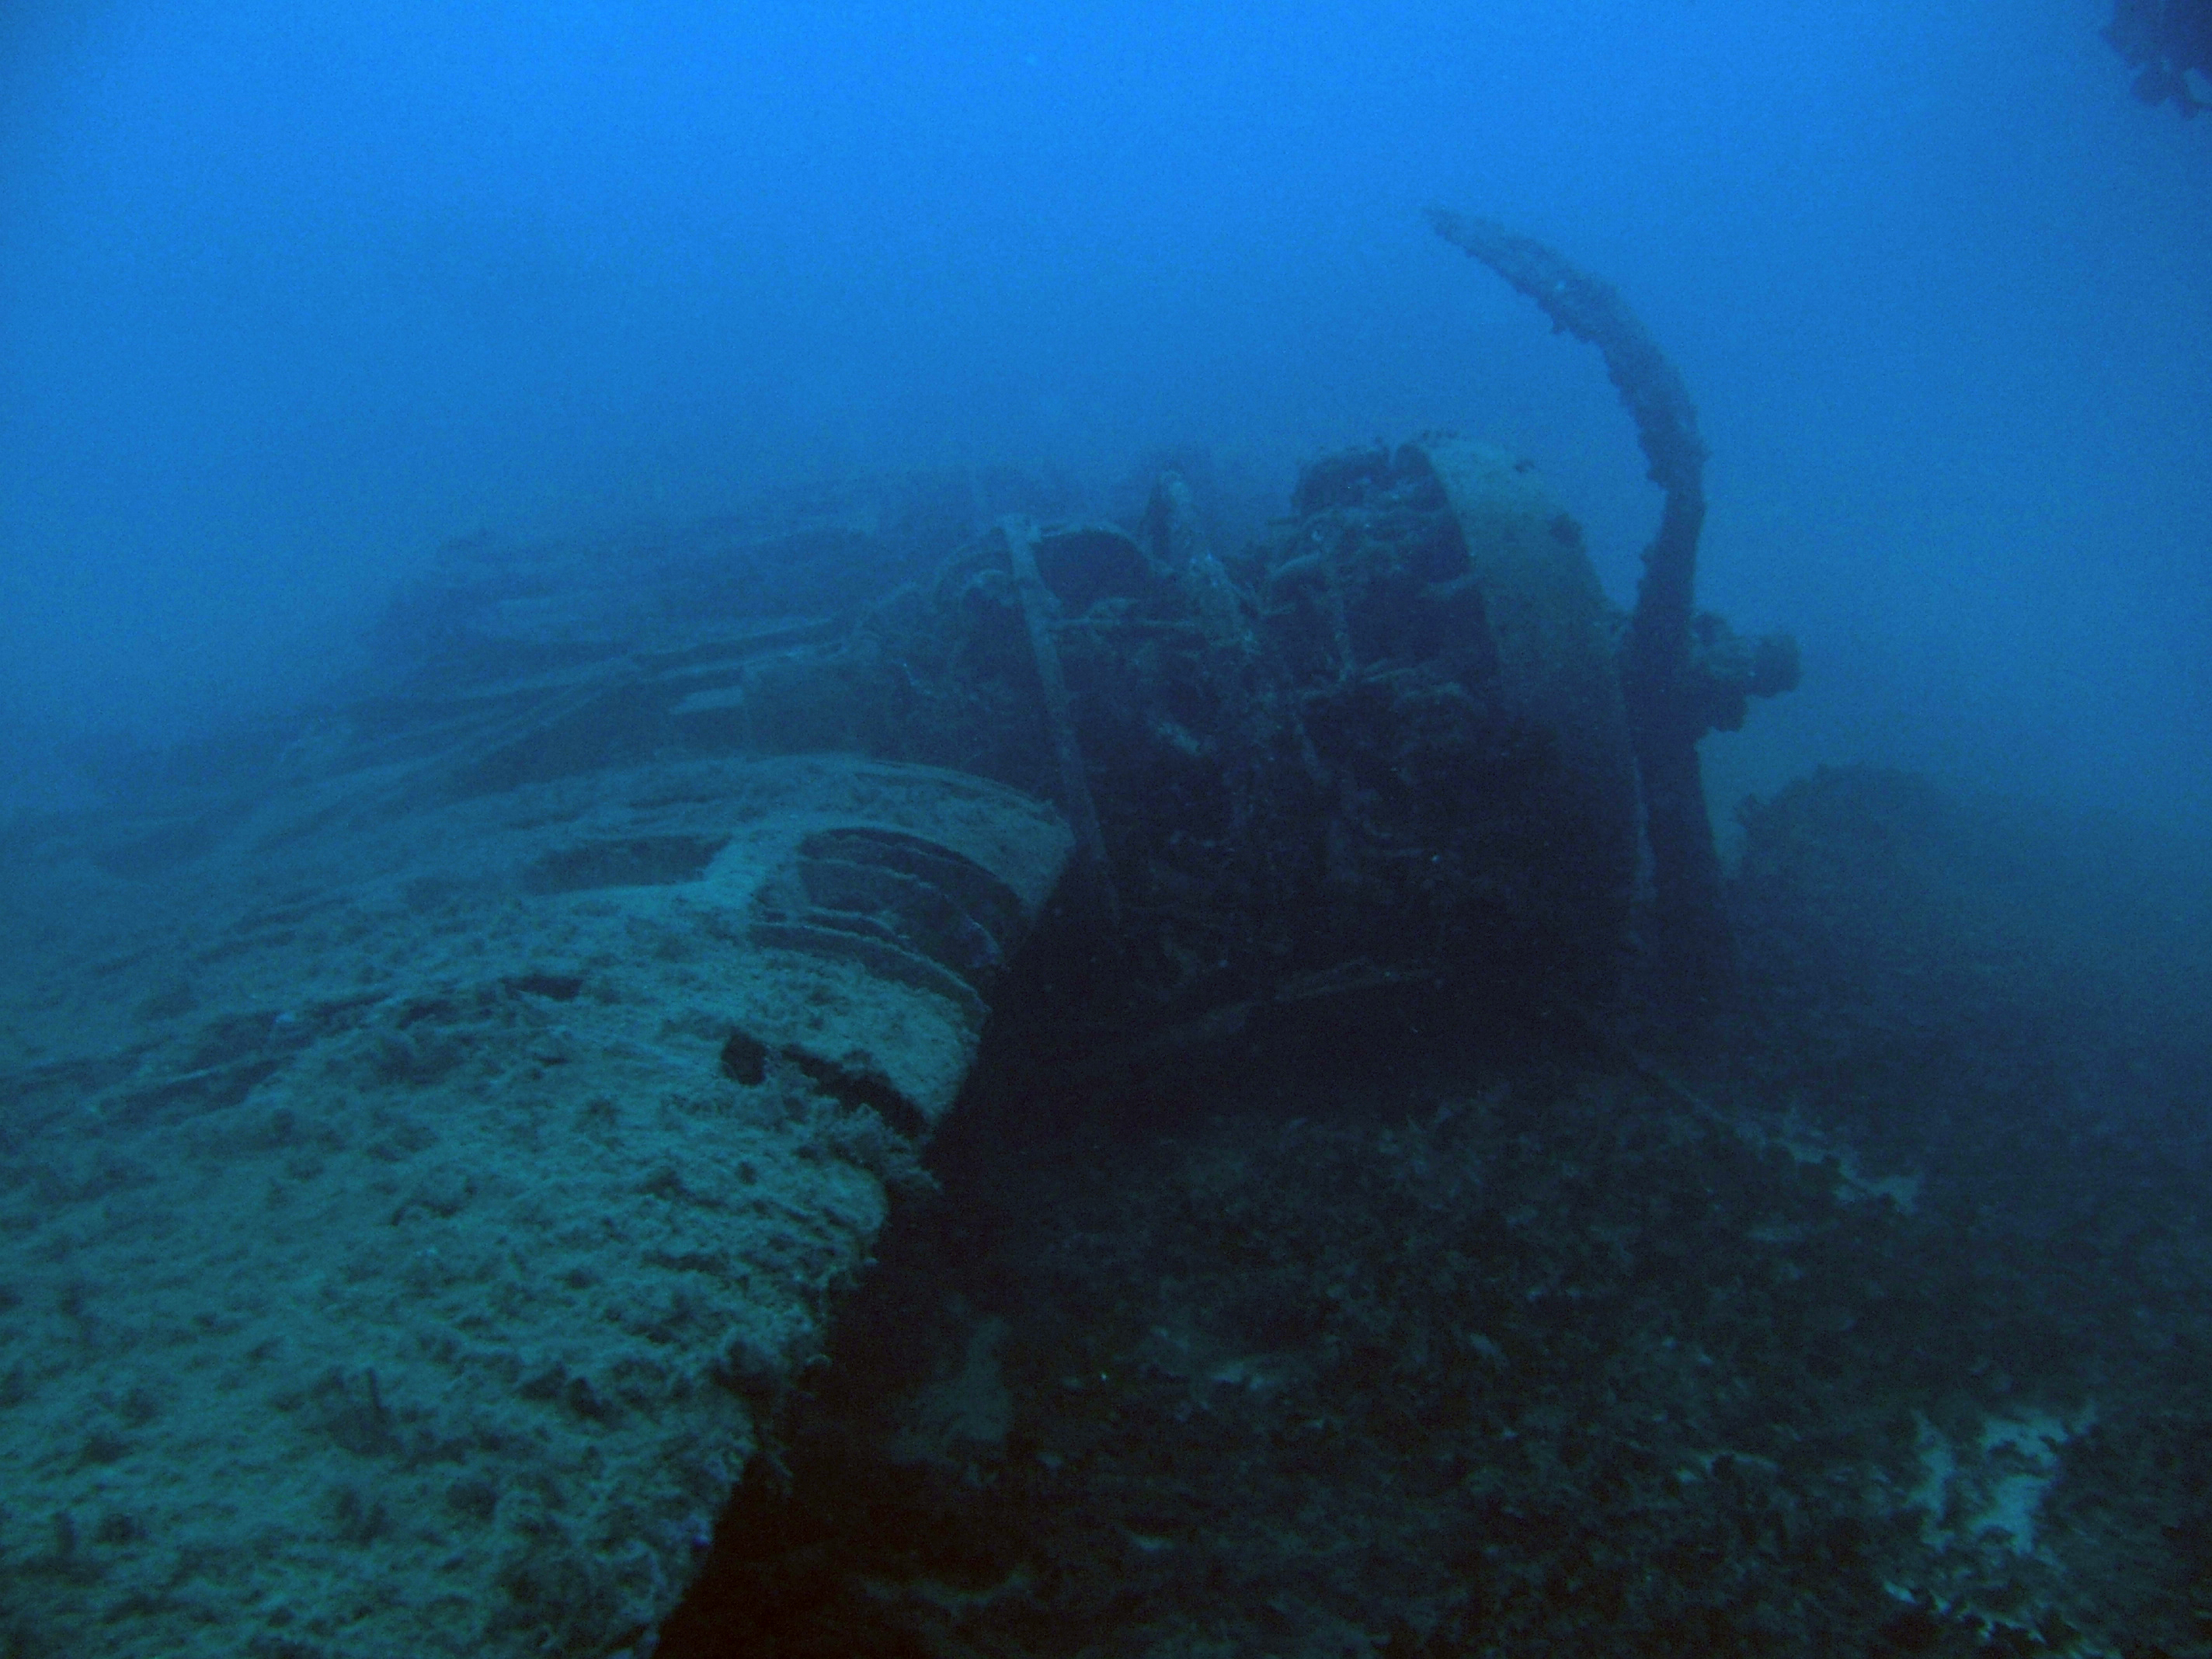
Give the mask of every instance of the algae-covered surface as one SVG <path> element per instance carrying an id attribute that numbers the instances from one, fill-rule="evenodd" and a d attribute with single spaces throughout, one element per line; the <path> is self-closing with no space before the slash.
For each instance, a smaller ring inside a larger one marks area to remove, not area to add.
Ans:
<path id="1" fill-rule="evenodd" d="M 981 975 L 958 952 L 962 929 L 1004 932 L 1009 950 L 1056 876 L 1067 836 L 1050 811 L 980 780 L 834 757 L 607 769 L 489 792 L 398 768 L 301 767 L 290 781 L 112 836 L 76 820 L 23 835 L 1 899 L 9 945 L 0 975 L 0 1650 L 27 1655 L 607 1653 L 643 1647 L 696 1569 L 766 1410 L 820 1348 L 828 1304 L 863 1264 L 892 1187 L 920 1178 L 910 1137 L 957 1091 L 981 1026 Z M 889 890 L 864 938 L 837 931 L 859 913 L 816 897 L 826 875 Z M 967 872 L 975 913 L 938 916 L 945 897 L 911 871 Z"/>

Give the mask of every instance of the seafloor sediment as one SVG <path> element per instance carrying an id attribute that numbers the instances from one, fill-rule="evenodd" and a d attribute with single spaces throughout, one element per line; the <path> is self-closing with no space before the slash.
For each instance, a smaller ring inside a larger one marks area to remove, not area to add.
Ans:
<path id="1" fill-rule="evenodd" d="M 2212 1652 L 2212 1206 L 2206 1106 L 2212 906 L 2183 846 L 1949 797 L 1909 775 L 1825 771 L 1754 811 L 1733 896 L 1751 977 L 1745 1008 L 1701 1059 L 1662 1060 L 1632 1032 L 1514 1033 L 1403 992 L 1146 1069 L 1072 1083 L 1038 1070 L 1011 1024 L 931 1158 L 944 1189 L 896 1216 L 821 1370 L 781 1425 L 775 1472 L 748 1477 L 667 1654 L 1815 1655 Z"/>

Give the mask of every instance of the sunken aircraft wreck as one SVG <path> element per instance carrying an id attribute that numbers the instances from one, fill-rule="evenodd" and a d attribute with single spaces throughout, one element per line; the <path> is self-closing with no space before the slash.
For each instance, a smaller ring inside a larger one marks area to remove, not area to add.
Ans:
<path id="1" fill-rule="evenodd" d="M 1077 1092 L 1256 1053 L 1385 1004 L 1602 1044 L 1625 1008 L 1654 1036 L 1694 1034 L 1729 1012 L 1741 974 L 1695 745 L 1797 679 L 1789 640 L 1742 638 L 1692 602 L 1704 456 L 1681 381 L 1612 289 L 1496 225 L 1438 214 L 1436 227 L 1602 351 L 1666 498 L 1632 613 L 1601 595 L 1573 516 L 1525 462 L 1449 433 L 1314 461 L 1282 517 L 1245 546 L 1216 546 L 1191 479 L 1164 470 L 1134 523 L 1069 516 L 1048 487 L 1012 474 L 893 478 L 784 493 L 690 531 L 590 545 L 459 542 L 386 612 L 366 682 L 281 728 L 134 771 L 111 806 L 10 830 L 0 1072 L 0 1652 L 16 1655 L 469 1656 L 780 1650 L 730 1561 L 733 1492 L 798 1444 L 778 1437 L 896 1201 L 925 1200 L 987 1036 L 1019 1044 L 1024 1154 L 1054 1119 L 1041 1076 Z M 1788 1191 L 1778 1240 L 1860 1229 L 1903 1191 L 1778 1134 L 1739 1131 L 1651 1061 L 1633 1068 L 1726 1182 Z M 1322 1374 L 1291 1353 L 1313 1314 L 1271 1317 L 1268 1359 L 1218 1353 L 1164 1316 L 1120 1362 L 1071 1370 L 1046 1393 L 1089 1403 L 1121 1374 L 1167 1379 L 1179 1423 L 1274 1410 Z M 890 1461 L 968 1491 L 1009 1433 L 1002 1320 L 969 1314 Z M 1868 1543 L 1859 1576 L 1882 1630 L 1989 1620 L 1965 1569 L 1916 1576 Z M 1534 1617 L 1504 1589 L 1418 1595 L 1362 1652 L 1475 1652 L 1480 1620 Z M 2002 1444 L 1928 1419 L 1959 1491 L 2054 1450 L 2081 1423 L 2054 1416 Z M 1122 1581 L 1158 1584 L 1174 1528 L 1101 1501 Z M 1764 1451 L 1698 1465 L 1783 1530 L 1784 1466 Z M 1030 1568 L 1007 1569 L 961 1607 L 1050 1608 Z M 942 1651 L 1012 1651 L 1004 1635 L 954 1641 L 954 1603 L 919 1592 Z M 1476 1381 L 1508 1375 L 1510 1319 L 1466 1339 Z M 1040 1480 L 1079 1454 L 1040 1442 L 1024 1465 Z M 715 1596 L 744 1637 L 713 1645 Z"/>

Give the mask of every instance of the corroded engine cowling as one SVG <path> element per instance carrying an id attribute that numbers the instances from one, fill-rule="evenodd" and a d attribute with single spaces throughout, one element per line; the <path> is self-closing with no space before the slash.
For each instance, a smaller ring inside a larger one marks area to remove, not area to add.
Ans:
<path id="1" fill-rule="evenodd" d="M 1637 793 L 1613 653 L 1619 617 L 1603 599 L 1576 523 L 1531 467 L 1494 448 L 1444 434 L 1386 452 L 1354 453 L 1307 470 L 1297 488 L 1296 525 L 1261 550 L 1254 580 L 1262 627 L 1290 677 L 1290 700 L 1334 782 L 1331 831 L 1338 845 L 1336 880 L 1355 901 L 1383 898 L 1408 945 L 1425 933 L 1446 971 L 1478 979 L 1540 970 L 1553 988 L 1579 999 L 1602 997 L 1617 973 L 1637 864 Z"/>
<path id="2" fill-rule="evenodd" d="M 989 774 L 1058 799 L 1079 827 L 1095 805 L 1093 861 L 1115 917 L 1120 977 L 1095 1013 L 1140 1024 L 1322 994 L 1310 988 L 1434 981 L 1519 1000 L 1601 1002 L 1618 982 L 1637 863 L 1637 795 L 1613 656 L 1619 617 L 1603 601 L 1576 524 L 1530 469 L 1490 448 L 1439 435 L 1403 447 L 1334 456 L 1305 470 L 1290 519 L 1244 553 L 1218 562 L 1204 546 L 1178 480 L 1164 478 L 1139 537 L 1100 526 L 1000 526 L 948 566 L 934 587 L 878 611 L 872 637 L 903 678 L 897 753 Z M 1091 801 L 1071 800 L 1071 751 Z"/>

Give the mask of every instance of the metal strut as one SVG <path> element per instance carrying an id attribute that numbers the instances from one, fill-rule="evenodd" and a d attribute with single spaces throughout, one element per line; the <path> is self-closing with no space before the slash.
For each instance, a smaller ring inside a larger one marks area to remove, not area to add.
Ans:
<path id="1" fill-rule="evenodd" d="M 1052 599 L 1042 580 L 1035 557 L 1038 532 L 1033 520 L 1012 514 L 1000 520 L 1042 690 L 1060 780 L 1061 801 L 1091 866 L 1102 910 L 1117 936 L 1121 924 L 1121 907 L 1073 720 L 1071 701 L 1052 630 Z"/>

